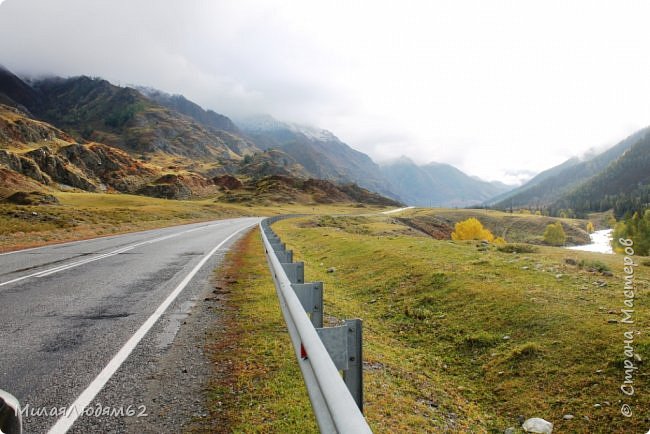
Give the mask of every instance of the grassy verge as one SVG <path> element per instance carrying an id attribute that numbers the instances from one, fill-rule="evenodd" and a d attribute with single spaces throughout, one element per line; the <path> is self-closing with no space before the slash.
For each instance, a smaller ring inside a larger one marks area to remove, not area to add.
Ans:
<path id="1" fill-rule="evenodd" d="M 212 418 L 218 420 L 219 432 L 248 433 L 252 432 L 281 433 L 298 432 L 302 433 L 317 432 L 309 401 L 281 313 L 274 288 L 263 253 L 259 232 L 255 230 L 246 235 L 229 253 L 225 264 L 218 272 L 216 292 L 223 301 L 223 308 L 218 312 L 219 324 L 210 337 L 211 344 L 207 350 L 214 362 L 215 374 L 208 395 L 208 405 Z"/>
<path id="2" fill-rule="evenodd" d="M 271 207 L 264 207 L 253 204 L 243 205 L 227 205 L 208 200 L 169 200 L 121 194 L 71 193 L 56 193 L 59 203 L 55 205 L 43 205 L 25 206 L 0 203 L 0 252 L 22 248 L 148 229 L 238 216 L 269 215 L 288 213 L 313 213 L 318 212 L 333 213 L 360 212 L 360 209 L 351 205 L 336 205 L 318 206 L 281 204 Z"/>
<path id="3" fill-rule="evenodd" d="M 650 406 L 649 368 L 643 363 L 650 358 L 650 306 L 648 299 L 650 268 L 640 265 L 636 269 L 635 325 L 621 324 L 623 262 L 621 257 L 539 246 L 536 253 L 507 253 L 475 243 L 433 239 L 410 232 L 390 218 L 358 217 L 354 218 L 306 218 L 279 222 L 273 227 L 296 253 L 296 259 L 306 261 L 306 279 L 325 281 L 325 314 L 335 318 L 363 317 L 366 396 L 366 415 L 374 432 L 503 432 L 504 428 L 521 426 L 517 418 L 541 417 L 554 423 L 556 432 L 645 432 L 648 426 L 647 411 Z M 635 396 L 627 398 L 618 390 L 624 379 L 623 331 L 635 330 L 634 348 L 642 360 L 634 377 Z M 634 417 L 626 418 L 619 413 L 623 401 L 634 408 Z M 575 416 L 569 421 L 562 417 L 568 414 Z"/>

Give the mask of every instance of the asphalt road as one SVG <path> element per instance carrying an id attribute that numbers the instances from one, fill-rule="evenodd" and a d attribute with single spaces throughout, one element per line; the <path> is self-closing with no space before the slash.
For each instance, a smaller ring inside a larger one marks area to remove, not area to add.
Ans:
<path id="1" fill-rule="evenodd" d="M 45 247 L 0 255 L 0 388 L 12 393 L 28 411 L 23 420 L 25 432 L 63 432 L 72 427 L 71 432 L 87 431 L 79 427 L 84 417 L 77 419 L 73 415 L 99 406 L 95 400 L 107 384 L 124 396 L 111 395 L 112 402 L 100 403 L 109 411 L 120 412 L 119 406 L 129 402 L 128 390 L 141 380 L 135 375 L 118 375 L 122 385 L 111 384 L 114 372 L 135 364 L 133 353 L 160 350 L 173 341 L 179 326 L 173 315 L 191 305 L 192 297 L 203 289 L 212 271 L 230 245 L 249 227 L 259 222 L 259 218 L 241 218 L 175 227 Z M 91 431 L 113 431 L 107 427 L 98 426 L 96 421 Z M 132 411 L 142 411 L 134 401 Z M 61 417 L 62 408 L 72 417 Z"/>

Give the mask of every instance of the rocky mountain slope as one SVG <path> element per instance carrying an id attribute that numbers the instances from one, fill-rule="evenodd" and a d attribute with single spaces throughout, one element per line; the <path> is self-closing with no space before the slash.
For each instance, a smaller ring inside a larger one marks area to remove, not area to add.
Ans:
<path id="1" fill-rule="evenodd" d="M 19 109 L 0 104 L 0 163 L 3 167 L 6 180 L 11 179 L 15 190 L 22 186 L 33 189 L 38 185 L 56 189 L 76 188 L 87 191 L 116 191 L 134 194 L 140 188 L 160 175 L 161 170 L 132 158 L 125 152 L 110 146 L 93 142 L 79 144 L 72 137 L 60 130 L 44 122 L 33 119 Z M 10 176 L 9 171 L 16 173 Z"/>

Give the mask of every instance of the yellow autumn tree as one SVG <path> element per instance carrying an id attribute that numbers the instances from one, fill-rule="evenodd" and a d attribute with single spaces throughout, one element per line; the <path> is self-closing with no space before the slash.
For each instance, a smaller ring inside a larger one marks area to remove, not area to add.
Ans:
<path id="1" fill-rule="evenodd" d="M 590 221 L 588 221 L 586 225 L 586 231 L 591 234 L 592 233 L 593 233 L 595 229 L 593 223 Z"/>
<path id="2" fill-rule="evenodd" d="M 566 241 L 566 235 L 562 225 L 558 220 L 558 222 L 550 224 L 547 226 L 543 235 L 545 243 L 554 246 L 563 246 Z"/>
<path id="3" fill-rule="evenodd" d="M 454 232 L 451 233 L 452 240 L 486 240 L 490 242 L 494 240 L 494 235 L 489 230 L 484 228 L 481 222 L 477 219 L 472 217 L 461 222 L 456 223 Z"/>

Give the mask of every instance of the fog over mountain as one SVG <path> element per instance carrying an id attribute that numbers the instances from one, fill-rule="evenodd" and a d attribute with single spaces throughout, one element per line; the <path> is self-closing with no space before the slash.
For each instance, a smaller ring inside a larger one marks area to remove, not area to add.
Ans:
<path id="1" fill-rule="evenodd" d="M 433 161 L 451 164 L 473 176 L 510 183 L 520 182 L 593 147 L 608 146 L 649 124 L 650 58 L 645 53 L 650 31 L 644 20 L 650 13 L 650 3 L 576 2 L 523 3 L 467 1 L 455 2 L 414 2 L 406 6 L 391 2 L 322 1 L 310 2 L 241 0 L 236 2 L 96 0 L 6 0 L 0 4 L 0 63 L 21 75 L 100 76 L 114 83 L 150 86 L 172 94 L 181 94 L 203 107 L 233 118 L 265 112 L 282 121 L 310 125 L 331 131 L 344 142 L 381 163 L 404 155 L 422 165 Z"/>

